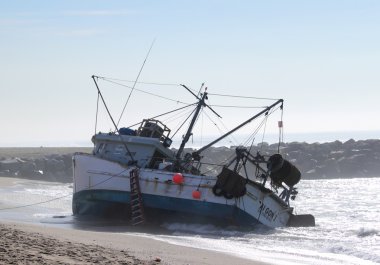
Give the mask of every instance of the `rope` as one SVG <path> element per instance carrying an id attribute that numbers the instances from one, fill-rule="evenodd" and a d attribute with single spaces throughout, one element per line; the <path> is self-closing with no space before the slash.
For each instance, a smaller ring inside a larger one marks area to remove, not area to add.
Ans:
<path id="1" fill-rule="evenodd" d="M 0 211 L 5 210 L 10 210 L 15 209 L 28 207 L 38 205 L 47 203 L 53 201 L 61 199 L 66 197 L 74 195 L 72 191 L 71 193 L 60 197 L 58 197 L 48 200 L 36 203 L 29 204 L 25 205 L 17 206 L 14 207 L 0 208 Z M 105 180 L 101 182 L 96 184 L 85 190 L 89 190 L 91 188 L 95 187 L 108 181 L 111 179 L 120 175 L 129 169 L 126 169 L 117 174 L 112 176 Z"/>
<path id="2" fill-rule="evenodd" d="M 19 206 L 4 208 L 0 208 L 0 212 L 2 210 L 10 210 L 15 209 L 28 207 L 32 206 L 46 203 L 57 200 L 67 197 L 72 195 L 74 193 L 70 193 L 70 194 L 63 196 L 51 199 L 46 201 L 35 203 Z"/>

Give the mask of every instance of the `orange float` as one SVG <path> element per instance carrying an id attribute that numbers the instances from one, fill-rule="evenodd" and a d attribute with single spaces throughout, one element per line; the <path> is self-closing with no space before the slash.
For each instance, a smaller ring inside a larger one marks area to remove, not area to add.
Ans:
<path id="1" fill-rule="evenodd" d="M 182 184 L 184 182 L 184 178 L 182 174 L 181 173 L 177 173 L 173 175 L 173 182 L 177 184 Z"/>
<path id="2" fill-rule="evenodd" d="M 192 197 L 195 199 L 200 199 L 201 197 L 201 192 L 198 190 L 194 190 L 192 193 Z"/>

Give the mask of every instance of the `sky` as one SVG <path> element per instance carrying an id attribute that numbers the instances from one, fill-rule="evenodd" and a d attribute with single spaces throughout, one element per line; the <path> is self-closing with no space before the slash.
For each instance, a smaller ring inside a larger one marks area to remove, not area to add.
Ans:
<path id="1" fill-rule="evenodd" d="M 91 145 L 90 140 L 95 131 L 97 92 L 91 76 L 96 75 L 132 81 L 136 79 L 153 41 L 153 46 L 137 81 L 165 84 L 184 84 L 197 92 L 204 82 L 212 105 L 268 106 L 272 101 L 221 97 L 213 94 L 222 94 L 284 99 L 284 141 L 309 141 L 310 142 L 355 139 L 379 138 L 380 130 L 378 101 L 380 97 L 380 0 L 337 0 L 305 1 L 301 0 L 235 1 L 212 0 L 196 1 L 101 1 L 93 0 L 71 1 L 10 1 L 0 0 L 0 105 L 1 119 L 0 146 L 76 146 Z M 132 93 L 119 127 L 135 124 L 142 119 L 184 106 L 178 102 L 165 100 L 136 90 Z M 100 80 L 99 86 L 116 121 L 131 91 L 129 87 L 122 87 Z M 207 110 L 198 120 L 192 141 L 201 144 L 219 134 L 222 128 L 215 126 L 216 116 Z M 186 103 L 195 103 L 195 98 L 182 87 L 136 84 L 136 88 Z M 223 130 L 230 129 L 252 116 L 261 109 L 247 108 L 236 109 L 214 106 L 214 110 L 222 116 Z M 109 132 L 112 128 L 103 106 L 100 105 L 96 131 Z M 266 133 L 273 139 L 277 139 L 277 121 L 282 116 L 276 112 L 267 120 Z M 240 131 L 240 135 L 249 135 L 258 125 L 253 123 L 248 129 Z M 178 118 L 172 126 L 173 132 L 178 124 Z"/>

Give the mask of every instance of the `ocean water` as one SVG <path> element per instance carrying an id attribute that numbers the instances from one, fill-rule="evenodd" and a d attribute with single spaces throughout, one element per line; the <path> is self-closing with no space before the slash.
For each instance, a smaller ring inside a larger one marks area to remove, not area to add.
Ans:
<path id="1" fill-rule="evenodd" d="M 38 223 L 55 226 L 63 226 L 69 229 L 86 229 L 90 227 L 101 226 L 105 232 L 108 228 L 114 232 L 152 238 L 175 244 L 219 251 L 246 258 L 268 262 L 272 264 L 380 264 L 380 178 L 355 178 L 353 179 L 314 180 L 301 180 L 298 186 L 299 193 L 292 205 L 299 214 L 309 213 L 314 215 L 316 219 L 316 226 L 303 228 L 284 228 L 270 229 L 261 225 L 250 227 L 226 227 L 210 224 L 187 222 L 165 222 L 159 225 L 159 229 L 141 229 L 125 225 L 122 229 L 116 230 L 112 228 L 121 227 L 120 220 L 116 222 L 90 222 L 77 219 L 71 216 L 71 198 L 72 186 L 68 184 L 53 183 L 38 181 L 15 179 L 11 186 L 0 186 L 0 218 L 12 221 Z M 38 204 L 45 201 L 50 201 L 46 203 Z M 17 208 L 26 205 L 30 206 Z"/>

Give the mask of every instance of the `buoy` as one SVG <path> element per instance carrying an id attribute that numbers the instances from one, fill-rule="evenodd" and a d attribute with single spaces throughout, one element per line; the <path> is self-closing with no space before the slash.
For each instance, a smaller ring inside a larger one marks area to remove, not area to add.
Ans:
<path id="1" fill-rule="evenodd" d="M 184 178 L 182 174 L 181 173 L 177 173 L 173 175 L 173 182 L 177 184 L 182 184 L 184 182 Z"/>
<path id="2" fill-rule="evenodd" d="M 192 193 L 192 197 L 195 199 L 200 199 L 201 197 L 201 192 L 198 190 L 194 190 Z"/>

